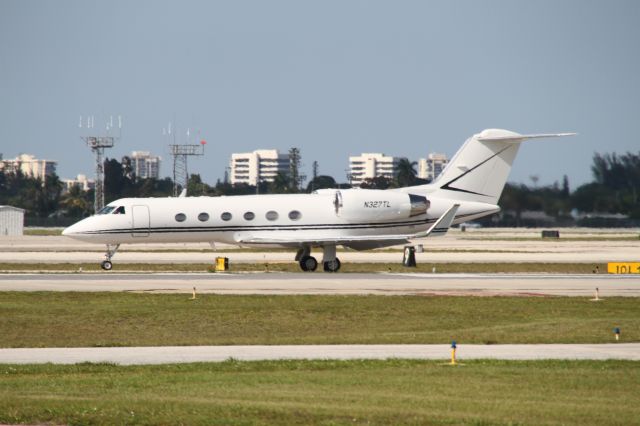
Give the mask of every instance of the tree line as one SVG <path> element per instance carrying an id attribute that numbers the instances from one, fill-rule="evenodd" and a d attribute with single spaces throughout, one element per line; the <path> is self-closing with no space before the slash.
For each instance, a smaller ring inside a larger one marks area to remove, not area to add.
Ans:
<path id="1" fill-rule="evenodd" d="M 551 218 L 557 225 L 611 225 L 588 217 L 576 218 L 576 212 L 587 214 L 602 213 L 626 215 L 634 225 L 640 222 L 639 192 L 640 185 L 640 153 L 614 154 L 594 154 L 592 167 L 593 181 L 570 191 L 568 179 L 565 175 L 561 183 L 541 187 L 510 183 L 506 185 L 499 203 L 503 210 L 500 215 L 483 219 L 483 225 L 518 226 L 547 225 L 539 220 L 527 218 L 527 212 L 544 212 L 547 221 Z M 7 172 L 0 170 L 0 205 L 9 205 L 26 209 L 27 224 L 56 224 L 63 225 L 93 214 L 93 190 L 85 191 L 77 186 L 63 193 L 63 185 L 57 175 L 47 176 L 45 180 L 25 175 L 19 171 Z M 261 182 L 256 186 L 244 184 L 235 185 L 219 180 L 212 186 L 204 182 L 199 174 L 190 174 L 187 186 L 187 193 L 194 196 L 203 195 L 212 196 L 281 193 L 306 193 L 325 188 L 350 188 L 349 183 L 339 183 L 331 176 L 317 174 L 317 163 L 314 164 L 314 175 L 307 185 L 303 185 L 305 178 L 298 171 L 300 157 L 297 151 L 295 167 L 286 173 L 279 173 L 272 182 Z M 121 161 L 107 158 L 104 163 L 105 179 L 105 202 L 127 197 L 163 197 L 173 195 L 173 183 L 171 178 L 155 179 L 138 178 L 133 171 L 129 157 L 123 157 Z M 360 187 L 372 189 L 389 189 L 423 184 L 428 182 L 417 177 L 416 163 L 404 158 L 399 161 L 394 178 L 380 177 L 365 180 Z"/>

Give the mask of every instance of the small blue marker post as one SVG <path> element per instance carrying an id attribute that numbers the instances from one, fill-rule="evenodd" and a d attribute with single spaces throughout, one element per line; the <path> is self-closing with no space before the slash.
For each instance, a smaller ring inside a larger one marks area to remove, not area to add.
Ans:
<path id="1" fill-rule="evenodd" d="M 616 341 L 619 341 L 620 333 L 620 329 L 619 327 L 615 327 L 613 330 L 615 334 L 615 337 Z"/>
<path id="2" fill-rule="evenodd" d="M 452 365 L 456 365 L 456 353 L 457 345 L 455 340 L 453 340 L 451 344 L 451 360 L 450 364 Z"/>

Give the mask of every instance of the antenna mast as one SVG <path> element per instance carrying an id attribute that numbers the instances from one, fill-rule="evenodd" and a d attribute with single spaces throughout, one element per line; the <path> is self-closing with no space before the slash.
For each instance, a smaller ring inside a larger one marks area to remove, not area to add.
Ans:
<path id="1" fill-rule="evenodd" d="M 104 206 L 104 150 L 107 148 L 112 148 L 117 138 L 109 136 L 80 136 L 93 152 L 95 160 L 95 182 L 94 205 L 94 213 L 100 211 Z M 86 123 L 86 129 L 94 129 L 94 116 L 88 116 Z M 108 135 L 113 125 L 113 116 L 110 120 L 106 127 Z M 118 116 L 118 127 L 120 130 L 122 121 L 121 116 Z M 79 127 L 82 128 L 82 117 L 80 117 L 80 123 Z"/>
<path id="2" fill-rule="evenodd" d="M 173 195 L 178 196 L 181 189 L 186 189 L 188 184 L 188 156 L 204 156 L 204 148 L 206 144 L 206 140 L 201 140 L 199 144 L 177 144 L 175 141 L 175 128 L 173 131 L 173 142 L 175 143 L 169 145 L 170 151 L 173 158 Z M 163 129 L 163 134 L 168 134 L 170 138 L 172 131 L 170 122 L 167 133 L 165 133 Z M 187 139 L 190 135 L 190 130 L 187 130 Z"/>

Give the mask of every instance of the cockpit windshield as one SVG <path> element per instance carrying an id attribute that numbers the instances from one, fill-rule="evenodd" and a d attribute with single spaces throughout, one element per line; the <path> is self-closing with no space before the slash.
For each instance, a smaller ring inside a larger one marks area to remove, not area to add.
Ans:
<path id="1" fill-rule="evenodd" d="M 99 215 L 108 214 L 115 209 L 115 206 L 106 206 L 99 210 L 97 214 Z"/>

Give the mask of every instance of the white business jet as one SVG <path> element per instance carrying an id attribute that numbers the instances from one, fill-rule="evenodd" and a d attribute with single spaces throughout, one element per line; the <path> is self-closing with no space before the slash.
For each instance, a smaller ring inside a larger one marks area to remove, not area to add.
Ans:
<path id="1" fill-rule="evenodd" d="M 505 130 L 489 129 L 474 135 L 466 141 L 437 179 L 432 184 L 385 190 L 350 189 L 346 190 L 325 189 L 309 194 L 286 194 L 207 197 L 127 198 L 113 201 L 97 213 L 65 229 L 62 234 L 86 242 L 106 244 L 107 248 L 102 268 L 112 270 L 111 258 L 122 243 L 158 243 L 217 242 L 246 246 L 297 248 L 295 259 L 303 271 L 315 271 L 319 263 L 311 254 L 312 248 L 321 248 L 323 252 L 323 269 L 328 272 L 338 272 L 341 264 L 336 255 L 336 246 L 340 245 L 357 250 L 363 250 L 409 243 L 413 240 L 445 235 L 450 226 L 498 212 L 500 208 L 497 204 L 521 142 L 528 139 L 568 136 L 574 133 L 523 135 Z"/>

